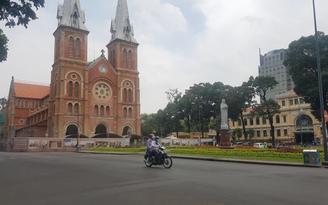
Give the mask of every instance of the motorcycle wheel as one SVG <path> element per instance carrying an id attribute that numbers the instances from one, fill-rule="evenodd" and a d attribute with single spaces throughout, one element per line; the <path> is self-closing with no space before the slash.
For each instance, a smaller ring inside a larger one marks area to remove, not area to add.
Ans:
<path id="1" fill-rule="evenodd" d="M 150 167 L 154 164 L 148 160 L 144 162 L 147 167 Z"/>
<path id="2" fill-rule="evenodd" d="M 167 156 L 164 158 L 163 165 L 166 169 L 167 169 L 171 168 L 173 164 L 173 162 L 171 158 L 172 157 Z"/>

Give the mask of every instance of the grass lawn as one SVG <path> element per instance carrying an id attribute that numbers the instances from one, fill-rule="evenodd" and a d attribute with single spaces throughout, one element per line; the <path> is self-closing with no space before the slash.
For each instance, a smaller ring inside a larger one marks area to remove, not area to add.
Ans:
<path id="1" fill-rule="evenodd" d="M 269 149 L 261 149 L 250 147 L 240 147 L 233 149 L 223 149 L 215 147 L 209 146 L 203 146 L 199 147 L 166 147 L 167 151 L 169 155 L 175 155 L 198 156 L 219 158 L 242 159 L 251 160 L 276 161 L 283 162 L 294 162 L 303 163 L 303 148 L 291 148 Z M 145 151 L 145 147 L 139 147 L 135 148 L 131 147 L 124 148 L 97 148 L 89 149 L 89 151 L 114 152 L 129 152 L 136 153 Z M 323 148 L 316 148 L 320 153 L 320 159 L 322 160 L 324 156 L 323 152 Z"/>

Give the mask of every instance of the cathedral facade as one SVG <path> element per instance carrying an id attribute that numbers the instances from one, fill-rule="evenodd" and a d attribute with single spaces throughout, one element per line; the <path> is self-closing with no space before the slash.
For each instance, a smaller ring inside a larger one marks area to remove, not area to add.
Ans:
<path id="1" fill-rule="evenodd" d="M 88 62 L 87 57 L 89 32 L 85 24 L 85 14 L 81 7 L 79 0 L 64 0 L 63 4 L 58 6 L 57 14 L 58 26 L 53 35 L 55 39 L 54 52 L 54 62 L 52 66 L 50 86 L 32 85 L 12 80 L 8 101 L 5 137 L 47 137 L 62 138 L 75 135 L 83 137 L 107 136 L 111 135 L 128 136 L 141 134 L 140 117 L 140 91 L 137 55 L 138 43 L 134 37 L 133 28 L 130 23 L 127 4 L 127 0 L 118 0 L 116 16 L 112 21 L 110 31 L 112 35 L 107 46 L 107 57 L 103 49 L 100 56 L 92 62 Z"/>

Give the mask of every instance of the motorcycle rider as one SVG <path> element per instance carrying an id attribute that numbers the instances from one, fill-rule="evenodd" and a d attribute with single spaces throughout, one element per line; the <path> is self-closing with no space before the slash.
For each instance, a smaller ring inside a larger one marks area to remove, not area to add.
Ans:
<path id="1" fill-rule="evenodd" d="M 144 161 L 148 160 L 152 158 L 152 156 L 155 156 L 156 158 L 157 152 L 157 148 L 160 146 L 156 143 L 154 134 L 150 134 L 149 137 L 149 139 L 147 141 L 147 155 L 146 154 Z M 148 155 L 148 157 L 146 156 Z"/>

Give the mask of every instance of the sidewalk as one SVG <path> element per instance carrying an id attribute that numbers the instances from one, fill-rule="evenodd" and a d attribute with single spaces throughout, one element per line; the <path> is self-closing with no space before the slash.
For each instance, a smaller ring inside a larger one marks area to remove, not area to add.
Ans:
<path id="1" fill-rule="evenodd" d="M 205 157 L 195 156 L 175 155 L 169 155 L 173 158 L 187 159 L 194 160 L 201 160 L 214 161 L 239 163 L 256 164 L 270 165 L 277 166 L 289 166 L 300 167 L 321 168 L 328 168 L 328 162 L 322 162 L 322 164 L 317 164 L 319 165 L 313 164 L 305 164 L 301 163 L 285 162 L 267 161 L 257 160 L 253 160 L 233 159 L 223 158 Z M 78 153 L 102 154 L 123 155 L 144 155 L 144 152 L 133 153 L 127 152 L 104 152 L 86 151 L 82 151 Z"/>

